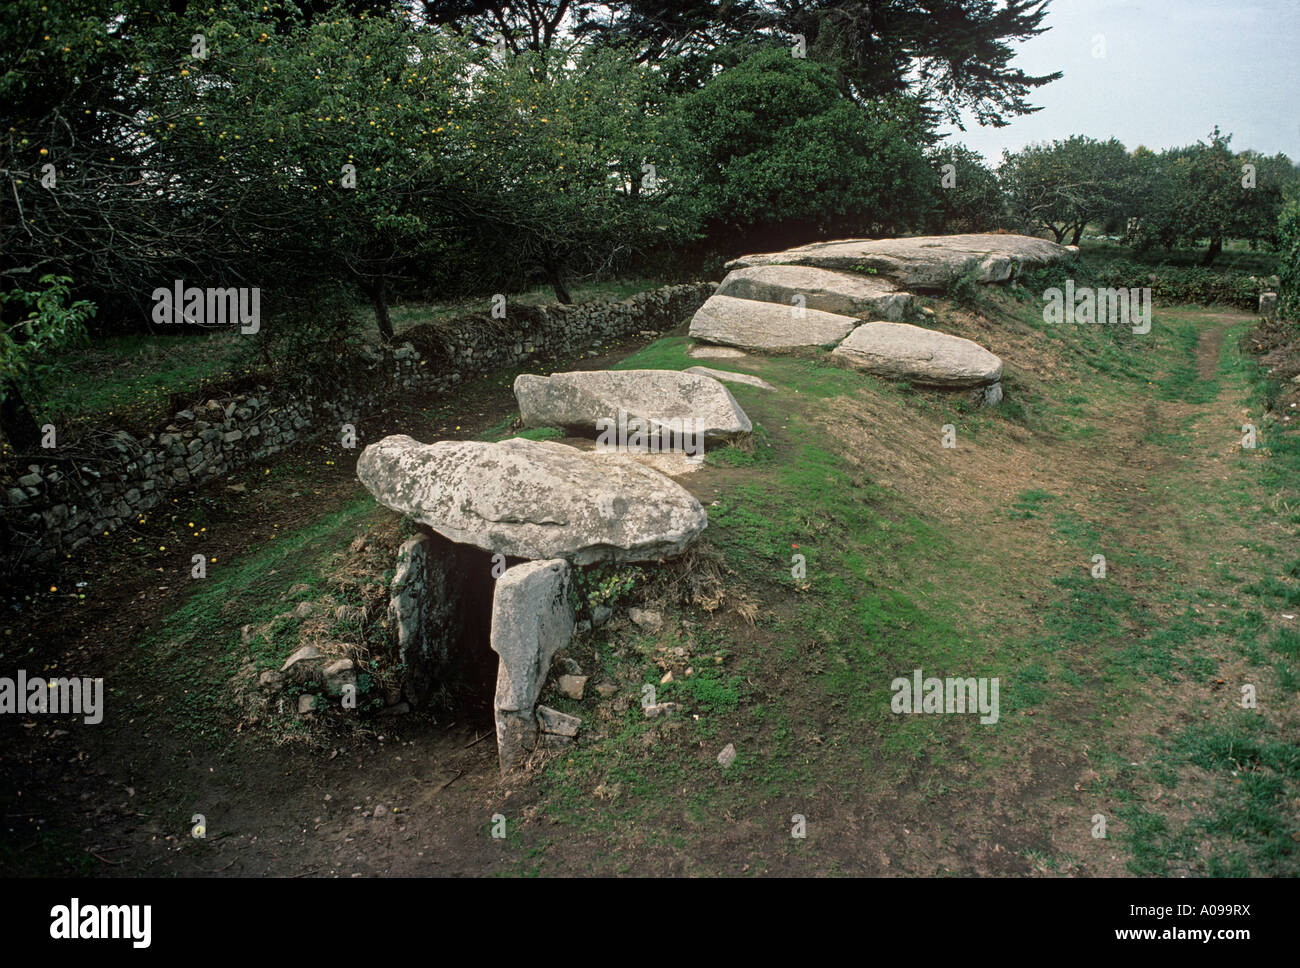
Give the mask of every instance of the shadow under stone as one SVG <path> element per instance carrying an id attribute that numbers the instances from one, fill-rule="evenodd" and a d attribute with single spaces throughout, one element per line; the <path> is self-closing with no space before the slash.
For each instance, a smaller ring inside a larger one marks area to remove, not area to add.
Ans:
<path id="1" fill-rule="evenodd" d="M 453 542 L 422 525 L 417 536 L 404 543 L 393 585 L 393 604 L 398 630 L 399 656 L 404 665 L 403 696 L 415 708 L 433 709 L 477 720 L 491 717 L 499 659 L 491 647 L 490 636 L 494 588 L 493 553 L 468 545 Z M 504 567 L 512 566 L 525 559 L 507 558 Z"/>

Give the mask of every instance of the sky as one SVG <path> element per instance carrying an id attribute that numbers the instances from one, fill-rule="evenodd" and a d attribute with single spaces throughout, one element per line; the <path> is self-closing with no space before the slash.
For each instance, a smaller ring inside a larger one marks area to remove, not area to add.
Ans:
<path id="1" fill-rule="evenodd" d="M 1003 149 L 1017 150 L 1030 143 L 1082 134 L 1103 140 L 1115 136 L 1130 150 L 1141 144 L 1154 150 L 1206 140 L 1215 125 L 1232 136 L 1233 150 L 1251 148 L 1268 155 L 1283 152 L 1300 164 L 1300 0 L 1050 0 L 1045 24 L 1050 30 L 1013 47 L 1018 52 L 1011 64 L 1034 76 L 1061 70 L 1065 76 L 1029 94 L 1029 101 L 1043 110 L 1014 120 L 1004 128 L 979 127 L 968 117 L 965 132 L 945 127 L 952 139 L 982 153 L 989 162 L 997 165 Z"/>

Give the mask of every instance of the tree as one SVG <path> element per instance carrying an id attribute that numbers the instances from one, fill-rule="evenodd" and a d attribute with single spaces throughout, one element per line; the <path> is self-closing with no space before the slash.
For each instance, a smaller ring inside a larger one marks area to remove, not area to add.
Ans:
<path id="1" fill-rule="evenodd" d="M 371 302 L 382 339 L 394 337 L 388 307 L 393 282 L 405 273 L 423 271 L 459 231 L 460 221 L 476 216 L 475 145 L 467 135 L 464 114 L 469 78 L 467 46 L 435 30 L 420 30 L 404 17 L 322 16 L 277 35 L 252 18 L 233 17 L 209 26 L 209 56 L 169 82 L 158 98 L 167 111 L 156 115 L 152 136 L 158 139 L 168 175 L 205 200 L 205 211 L 217 213 L 226 232 L 259 257 L 252 275 L 268 287 L 314 288 L 338 277 L 352 282 Z"/>
<path id="2" fill-rule="evenodd" d="M 563 28 L 571 25 L 581 9 L 591 5 L 568 0 L 422 0 L 421 8 L 426 21 L 431 24 L 449 27 L 480 45 L 500 46 L 516 55 L 526 51 L 540 52 L 549 49 L 555 42 L 564 42 Z"/>
<path id="3" fill-rule="evenodd" d="M 1014 53 L 1012 44 L 1042 33 L 1047 0 L 848 0 L 691 0 L 671 4 L 660 0 L 625 0 L 603 5 L 613 13 L 587 12 L 581 17 L 578 32 L 606 43 L 631 45 L 642 61 L 681 57 L 709 59 L 717 50 L 742 42 L 778 43 L 790 48 L 801 36 L 808 56 L 834 69 L 840 89 L 861 102 L 887 95 L 918 94 L 932 111 L 932 121 L 942 117 L 959 123 L 961 110 L 971 110 L 981 125 L 1005 126 L 1010 118 L 1039 110 L 1027 102 L 1028 93 L 1060 77 L 1060 72 L 1035 77 L 1010 66 Z"/>
<path id="4" fill-rule="evenodd" d="M 19 450 L 35 448 L 40 435 L 28 402 L 35 398 L 40 385 L 51 370 L 50 355 L 81 340 L 85 335 L 85 322 L 94 314 L 96 307 L 86 300 L 69 301 L 69 278 L 46 275 L 39 280 L 40 288 L 33 291 L 20 289 L 0 294 L 0 438 Z M 3 321 L 12 315 L 16 316 L 11 324 Z"/>
<path id="5" fill-rule="evenodd" d="M 1283 313 L 1292 318 L 1300 316 L 1300 199 L 1293 199 L 1285 204 L 1279 218 L 1279 295 L 1280 307 Z"/>
<path id="6" fill-rule="evenodd" d="M 1216 125 L 1207 142 L 1163 151 L 1146 169 L 1150 184 L 1137 238 L 1139 248 L 1158 244 L 1168 247 L 1205 240 L 1208 245 L 1202 264 L 1212 265 L 1228 239 L 1275 242 L 1284 194 L 1295 181 L 1295 170 L 1286 155 L 1266 157 L 1252 150 L 1234 154 L 1230 147 L 1231 135 L 1223 135 Z"/>
<path id="7" fill-rule="evenodd" d="M 1104 142 L 1077 135 L 1065 140 L 1029 146 L 1018 152 L 1004 152 L 998 175 L 1012 215 L 1029 229 L 1048 228 L 1060 244 L 1070 235 L 1070 244 L 1077 245 L 1087 223 L 1115 217 L 1129 210 L 1134 189 L 1133 164 L 1123 145 L 1114 138 Z"/>
<path id="8" fill-rule="evenodd" d="M 996 174 L 985 162 L 981 155 L 962 145 L 956 145 L 946 148 L 935 148 L 926 157 L 932 172 L 931 210 L 926 219 L 927 232 L 933 234 L 984 232 L 1000 227 L 1004 217 L 1001 192 Z"/>
<path id="9" fill-rule="evenodd" d="M 477 154 L 475 178 L 492 203 L 472 228 L 483 251 L 511 251 L 519 265 L 540 268 L 561 302 L 570 301 L 564 274 L 572 267 L 605 267 L 651 246 L 687 237 L 687 203 L 678 190 L 680 165 L 672 146 L 677 139 L 669 134 L 673 120 L 663 115 L 661 94 L 653 71 L 612 50 L 583 50 L 568 44 L 512 57 L 478 74 L 467 110 L 471 147 Z"/>
<path id="10" fill-rule="evenodd" d="M 220 237 L 204 236 L 201 222 L 178 223 L 173 217 L 185 209 L 197 210 L 202 200 L 165 194 L 153 157 L 158 144 L 145 135 L 143 123 L 151 112 L 151 79 L 146 54 L 152 45 L 167 46 L 169 72 L 189 47 L 178 32 L 161 38 L 167 4 L 118 0 L 70 0 L 56 5 L 35 0 L 14 0 L 0 14 L 0 170 L 0 290 L 27 290 L 41 276 L 72 277 L 72 289 L 98 303 L 101 317 L 110 323 L 142 309 L 141 300 L 159 275 L 175 276 L 178 267 L 213 253 L 215 262 L 238 253 L 220 251 Z"/>
<path id="11" fill-rule="evenodd" d="M 838 89 L 832 71 L 814 61 L 792 58 L 788 50 L 767 48 L 752 54 L 680 101 L 681 127 L 692 135 L 684 150 L 682 191 L 693 200 L 710 239 L 722 246 L 779 247 L 829 236 L 892 233 L 913 226 L 925 208 L 930 175 L 920 146 L 910 137 L 912 124 L 898 102 L 885 99 L 867 106 L 857 104 Z"/>

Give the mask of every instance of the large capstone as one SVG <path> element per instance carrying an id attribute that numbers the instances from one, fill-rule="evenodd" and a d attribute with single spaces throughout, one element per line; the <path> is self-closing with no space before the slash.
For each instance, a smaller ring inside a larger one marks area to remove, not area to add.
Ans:
<path id="1" fill-rule="evenodd" d="M 1002 373 L 1002 362 L 997 356 L 970 340 L 908 324 L 889 322 L 868 322 L 857 328 L 831 353 L 855 368 L 884 378 L 904 380 L 924 385 L 953 388 L 973 388 L 998 383 Z"/>
<path id="2" fill-rule="evenodd" d="M 496 582 L 491 621 L 491 648 L 500 656 L 494 706 L 500 766 L 503 774 L 518 765 L 524 754 L 537 746 L 539 727 L 536 707 L 555 653 L 569 645 L 576 624 L 569 600 L 570 568 L 565 560 L 531 561 L 506 569 Z M 547 732 L 559 733 L 560 726 L 553 726 Z"/>
<path id="3" fill-rule="evenodd" d="M 358 477 L 381 504 L 426 525 L 447 539 L 511 557 L 530 559 L 565 558 L 580 566 L 604 560 L 651 561 L 679 555 L 707 525 L 707 514 L 693 495 L 667 477 L 623 455 L 586 452 L 556 442 L 513 439 L 500 442 L 452 441 L 422 444 L 406 435 L 393 435 L 365 448 L 357 463 Z"/>
<path id="4" fill-rule="evenodd" d="M 875 319 L 902 320 L 915 299 L 912 294 L 898 289 L 888 280 L 875 276 L 853 274 L 800 265 L 762 265 L 733 270 L 723 280 L 716 294 L 738 298 L 795 306 L 836 314 Z"/>
<path id="5" fill-rule="evenodd" d="M 674 432 L 698 433 L 709 439 L 752 431 L 752 424 L 726 387 L 712 377 L 670 370 L 639 369 L 615 371 L 576 371 L 552 374 L 548 377 L 525 374 L 516 377 L 514 388 L 524 427 L 556 427 L 576 429 L 591 433 L 601 421 L 606 430 L 621 419 L 642 421 L 650 433 L 661 435 Z"/>
<path id="6" fill-rule="evenodd" d="M 1065 247 L 1043 239 L 1011 234 L 971 234 L 962 235 L 885 239 L 856 239 L 822 242 L 773 253 L 745 255 L 726 264 L 729 270 L 769 265 L 796 265 L 880 275 L 907 289 L 938 291 L 970 272 L 977 283 L 1007 282 L 1024 269 L 1054 264 L 1072 259 L 1075 255 Z"/>
<path id="7" fill-rule="evenodd" d="M 715 294 L 707 300 L 692 319 L 689 335 L 703 341 L 750 349 L 769 350 L 789 350 L 804 347 L 819 347 L 837 344 L 860 322 L 855 318 L 792 305 L 784 305 Z"/>

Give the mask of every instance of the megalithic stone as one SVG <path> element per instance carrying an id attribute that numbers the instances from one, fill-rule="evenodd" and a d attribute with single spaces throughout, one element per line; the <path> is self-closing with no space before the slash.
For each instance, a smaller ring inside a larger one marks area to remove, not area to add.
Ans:
<path id="1" fill-rule="evenodd" d="M 523 563 L 507 569 L 496 582 L 491 617 L 491 648 L 500 656 L 494 706 L 500 767 L 503 776 L 515 768 L 538 743 L 537 703 L 555 654 L 570 643 L 576 622 L 568 596 L 571 580 L 569 563 L 562 559 L 548 559 Z"/>

